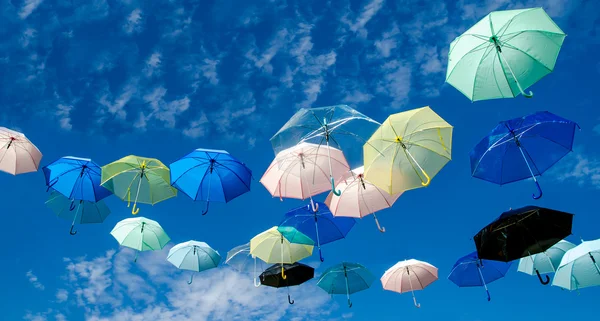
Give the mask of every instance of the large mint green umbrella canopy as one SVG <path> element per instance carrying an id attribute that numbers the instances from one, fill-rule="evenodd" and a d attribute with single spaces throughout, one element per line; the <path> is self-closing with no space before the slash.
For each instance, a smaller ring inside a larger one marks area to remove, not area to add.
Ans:
<path id="1" fill-rule="evenodd" d="M 162 249 L 170 240 L 169 236 L 167 235 L 158 222 L 142 217 L 130 218 L 118 222 L 110 233 L 119 243 L 122 246 L 131 248 L 137 251 L 136 252 L 135 261 L 137 261 L 138 251 L 150 251 Z"/>
<path id="2" fill-rule="evenodd" d="M 454 40 L 450 46 L 446 82 L 453 86 L 473 101 L 502 98 L 515 98 L 519 93 L 527 97 L 532 97 L 533 93 L 526 94 L 524 91 L 546 75 L 553 71 L 560 49 L 566 36 L 564 32 L 558 27 L 542 8 L 530 8 L 532 9 L 511 10 L 491 12 L 476 24 Z"/>
<path id="3" fill-rule="evenodd" d="M 600 239 L 584 242 L 577 246 L 567 251 L 564 255 L 554 277 L 552 285 L 571 290 L 577 290 L 582 288 L 600 285 Z"/>
<path id="4" fill-rule="evenodd" d="M 167 257 L 167 260 L 179 269 L 199 272 L 218 267 L 221 260 L 220 254 L 206 243 L 191 240 L 191 241 L 178 244 L 171 248 Z M 188 283 L 191 284 L 193 280 L 193 273 Z"/>

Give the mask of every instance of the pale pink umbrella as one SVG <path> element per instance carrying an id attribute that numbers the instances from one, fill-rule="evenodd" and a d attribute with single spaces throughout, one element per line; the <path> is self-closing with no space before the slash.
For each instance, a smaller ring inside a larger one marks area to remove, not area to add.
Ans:
<path id="1" fill-rule="evenodd" d="M 410 292 L 412 293 L 414 303 L 417 308 L 420 308 L 420 304 L 417 303 L 414 291 L 423 289 L 438 279 L 438 268 L 426 262 L 413 259 L 402 261 L 397 263 L 392 267 L 387 270 L 381 278 L 382 285 L 385 290 L 401 293 Z"/>
<path id="2" fill-rule="evenodd" d="M 42 157 L 42 155 L 38 148 L 23 134 L 4 127 L 0 127 L 0 170 L 14 175 L 37 171 Z"/>
<path id="3" fill-rule="evenodd" d="M 385 232 L 385 228 L 381 227 L 375 212 L 391 207 L 402 193 L 391 195 L 384 190 L 372 184 L 364 178 L 364 167 L 359 167 L 347 173 L 337 184 L 336 189 L 341 191 L 340 197 L 330 192 L 325 202 L 328 207 L 334 216 L 341 216 L 359 218 L 372 214 L 381 233 Z"/>
<path id="4" fill-rule="evenodd" d="M 331 184 L 329 168 L 329 159 L 331 159 L 332 173 L 334 178 L 342 177 L 345 173 L 349 171 L 349 166 L 345 157 L 342 151 L 333 147 L 329 147 L 329 151 L 326 147 L 310 143 L 301 143 L 278 153 L 263 176 L 260 181 L 270 193 L 273 197 L 286 198 L 291 198 L 304 200 L 310 197 L 312 205 L 312 196 L 331 190 Z M 313 203 L 313 210 L 317 211 Z"/>

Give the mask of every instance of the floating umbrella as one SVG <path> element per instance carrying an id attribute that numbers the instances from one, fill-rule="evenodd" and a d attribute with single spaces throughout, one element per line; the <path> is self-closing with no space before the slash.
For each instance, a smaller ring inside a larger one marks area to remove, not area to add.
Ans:
<path id="1" fill-rule="evenodd" d="M 477 252 L 475 251 L 457 260 L 453 267 L 448 279 L 454 283 L 459 287 L 478 287 L 482 286 L 485 288 L 487 295 L 487 301 L 491 300 L 490 294 L 487 285 L 492 282 L 504 277 L 512 264 L 511 262 L 503 262 L 487 260 L 482 260 L 477 256 Z"/>
<path id="2" fill-rule="evenodd" d="M 324 260 L 321 249 L 321 245 L 327 244 L 343 238 L 348 234 L 356 222 L 353 218 L 335 217 L 332 214 L 324 203 L 316 202 L 316 211 L 314 211 L 311 205 L 303 206 L 287 212 L 279 225 L 295 227 L 299 231 L 316 241 L 319 251 L 320 259 L 322 263 Z"/>
<path id="3" fill-rule="evenodd" d="M 335 178 L 340 177 L 349 170 L 349 166 L 345 157 L 341 150 L 332 147 L 328 149 L 317 144 L 307 143 L 301 143 L 286 150 L 279 152 L 263 176 L 260 181 L 270 193 L 273 197 L 278 196 L 281 201 L 284 197 L 304 200 L 308 198 L 312 200 L 312 196 L 331 190 L 331 184 L 328 169 L 331 161 L 331 169 Z"/>
<path id="4" fill-rule="evenodd" d="M 286 278 L 283 278 L 280 272 L 280 265 L 273 265 L 260 274 L 260 281 L 262 285 L 278 288 L 282 287 L 286 287 L 288 292 L 288 300 L 289 304 L 294 304 L 295 301 L 290 298 L 289 287 L 302 284 L 314 278 L 314 268 L 301 263 L 295 263 L 291 264 L 284 264 L 283 268 L 285 271 Z"/>
<path id="5" fill-rule="evenodd" d="M 153 205 L 159 202 L 177 196 L 177 189 L 170 185 L 170 169 L 157 159 L 141 157 L 130 155 L 102 167 L 101 185 L 113 192 L 118 197 L 123 200 L 127 200 L 129 208 L 131 200 L 131 196 L 135 195 L 132 211 L 133 215 L 137 215 L 140 209 L 136 207 L 138 202 Z"/>
<path id="6" fill-rule="evenodd" d="M 421 305 L 417 303 L 414 291 L 423 289 L 438 279 L 438 269 L 434 266 L 428 263 L 413 259 L 400 261 L 386 271 L 381 278 L 383 289 L 399 293 L 404 293 L 409 291 L 412 293 L 414 304 L 418 309 Z"/>
<path id="7" fill-rule="evenodd" d="M 290 120 L 270 139 L 274 150 L 276 154 L 300 143 L 306 142 L 316 144 L 325 148 L 327 153 L 331 152 L 330 147 L 335 147 L 341 150 L 354 147 L 358 143 L 361 145 L 366 142 L 366 138 L 374 132 L 379 123 L 346 105 L 331 106 L 314 108 L 302 108 L 296 112 Z M 335 179 L 336 179 L 331 157 L 328 157 L 329 163 L 329 175 L 331 187 L 336 195 L 340 193 L 335 189 Z"/>
<path id="8" fill-rule="evenodd" d="M 15 175 L 37 171 L 42 157 L 42 153 L 39 150 L 24 134 L 4 127 L 0 127 L 0 170 L 10 174 Z"/>
<path id="9" fill-rule="evenodd" d="M 532 97 L 533 92 L 525 93 L 524 91 L 545 76 L 553 71 L 560 50 L 566 35 L 552 20 L 541 7 L 528 9 L 512 10 L 491 12 L 463 34 L 455 39 L 450 45 L 446 81 L 472 101 L 501 98 L 509 98 L 516 97 L 519 93 L 528 98 Z"/>
<path id="10" fill-rule="evenodd" d="M 253 265 L 254 286 L 259 288 L 260 282 L 257 283 L 257 260 L 260 265 L 260 270 L 263 270 L 262 266 L 263 260 L 258 260 L 255 256 L 250 253 L 250 242 L 242 245 L 237 246 L 229 251 L 226 258 L 225 263 L 229 265 L 239 272 L 249 272 L 250 268 L 249 267 Z"/>
<path id="11" fill-rule="evenodd" d="M 569 250 L 565 253 L 555 274 L 552 285 L 560 287 L 569 290 L 577 290 L 582 288 L 600 285 L 600 239 L 592 241 L 583 241 L 577 246 Z"/>
<path id="12" fill-rule="evenodd" d="M 138 255 L 138 251 L 152 251 L 162 249 L 170 240 L 169 236 L 167 235 L 158 222 L 142 217 L 138 217 L 136 218 L 129 218 L 118 222 L 110 233 L 119 243 L 122 246 L 128 247 L 136 250 L 134 262 L 137 261 Z"/>
<path id="13" fill-rule="evenodd" d="M 500 122 L 491 132 L 478 143 L 470 153 L 471 169 L 472 176 L 500 185 L 522 180 L 532 177 L 538 189 L 539 195 L 533 195 L 533 199 L 539 199 L 542 195 L 542 191 L 536 177 L 542 174 L 572 150 L 575 128 L 579 126 L 575 123 L 546 111 L 541 111 L 522 117 Z"/>
<path id="14" fill-rule="evenodd" d="M 226 203 L 250 190 L 252 174 L 251 170 L 243 163 L 232 156 L 226 151 L 220 150 L 197 149 L 170 165 L 171 181 L 171 185 L 175 187 L 191 198 L 195 201 L 200 200 L 205 201 L 207 204 L 206 210 L 201 215 L 207 214 L 210 201 L 214 201 Z"/>
<path id="15" fill-rule="evenodd" d="M 364 153 L 364 176 L 371 183 L 392 195 L 408 190 L 428 186 L 431 180 L 451 159 L 452 132 L 454 128 L 438 115 L 428 106 L 399 113 L 389 116 L 363 147 Z"/>
<path id="16" fill-rule="evenodd" d="M 283 279 L 287 279 L 284 272 L 283 264 L 289 264 L 294 263 L 312 255 L 314 245 L 314 241 L 293 227 L 283 226 L 275 226 L 251 238 L 250 244 L 250 253 L 269 264 L 277 263 L 281 264 L 281 274 Z"/>
<path id="17" fill-rule="evenodd" d="M 174 246 L 170 249 L 167 258 L 167 260 L 179 269 L 199 272 L 218 267 L 221 260 L 221 257 L 218 252 L 210 247 L 206 242 L 192 241 L 181 243 Z M 192 273 L 188 284 L 193 283 L 193 275 Z"/>
<path id="18" fill-rule="evenodd" d="M 518 271 L 531 275 L 536 275 L 538 271 L 541 274 L 554 273 L 559 266 L 563 256 L 569 250 L 575 247 L 573 243 L 563 240 L 561 240 L 544 252 L 519 259 Z"/>
<path id="19" fill-rule="evenodd" d="M 402 193 L 391 195 L 384 190 L 374 185 L 364 178 L 364 167 L 360 167 L 353 170 L 341 180 L 337 184 L 336 188 L 342 192 L 340 196 L 330 193 L 326 199 L 325 203 L 330 209 L 333 215 L 337 217 L 349 217 L 362 218 L 367 215 L 372 214 L 380 232 L 385 232 L 385 228 L 380 225 L 375 212 L 391 207 Z"/>
<path id="20" fill-rule="evenodd" d="M 73 230 L 75 223 L 82 224 L 87 224 L 102 223 L 111 212 L 107 205 L 101 200 L 97 202 L 83 201 L 82 200 L 78 201 L 78 211 L 72 211 L 72 200 L 71 200 L 60 193 L 56 191 L 52 191 L 48 199 L 45 203 L 58 217 L 72 221 L 71 229 L 70 233 L 73 235 L 78 232 L 74 231 Z"/>
<path id="21" fill-rule="evenodd" d="M 371 286 L 375 279 L 374 275 L 366 268 L 360 264 L 354 263 L 343 262 L 327 269 L 320 277 L 317 283 L 318 286 L 330 294 L 346 294 L 349 308 L 353 305 L 350 298 L 351 294 L 365 290 Z"/>
<path id="22" fill-rule="evenodd" d="M 474 237 L 478 257 L 483 259 L 507 262 L 546 251 L 558 242 L 571 234 L 573 214 L 535 206 L 528 206 L 505 212 L 477 233 Z M 536 270 L 536 274 L 543 285 L 550 282 L 548 275 L 545 282 L 541 277 L 540 272 Z"/>

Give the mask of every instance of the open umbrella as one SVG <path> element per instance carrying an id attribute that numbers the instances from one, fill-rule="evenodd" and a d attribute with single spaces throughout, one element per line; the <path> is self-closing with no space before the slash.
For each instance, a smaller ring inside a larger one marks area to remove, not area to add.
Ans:
<path id="1" fill-rule="evenodd" d="M 412 293 L 414 304 L 418 309 L 421 305 L 417 303 L 414 291 L 423 289 L 438 279 L 438 269 L 429 263 L 413 259 L 398 262 L 387 270 L 381 278 L 381 281 L 384 289 L 387 290 L 400 293 L 404 293 L 409 291 Z"/>
<path id="2" fill-rule="evenodd" d="M 175 187 L 195 201 L 200 200 L 207 202 L 206 209 L 201 215 L 207 214 L 210 201 L 222 202 L 226 203 L 250 190 L 252 174 L 251 170 L 243 163 L 232 156 L 227 151 L 219 150 L 197 149 L 170 165 L 171 185 Z"/>
<path id="3" fill-rule="evenodd" d="M 399 198 L 402 193 L 391 195 L 384 190 L 374 185 L 364 178 L 364 167 L 360 167 L 351 171 L 340 180 L 338 182 L 336 188 L 341 191 L 341 195 L 338 196 L 333 193 L 329 194 L 325 202 L 335 217 L 349 217 L 360 218 L 372 214 L 380 232 L 385 232 L 385 228 L 381 226 L 375 212 L 391 207 L 395 201 Z"/>
<path id="4" fill-rule="evenodd" d="M 512 264 L 511 262 L 503 262 L 487 260 L 482 260 L 477 256 L 477 252 L 475 251 L 457 260 L 453 267 L 448 279 L 454 283 L 459 287 L 478 287 L 483 286 L 486 290 L 488 302 L 491 300 L 490 294 L 487 285 L 492 282 L 504 277 Z"/>
<path id="5" fill-rule="evenodd" d="M 472 101 L 501 98 L 509 98 L 516 97 L 519 93 L 528 98 L 532 97 L 533 92 L 525 93 L 524 91 L 545 76 L 553 71 L 560 50 L 566 35 L 552 20 L 541 7 L 515 10 L 495 11 L 490 13 L 453 41 L 450 45 L 446 81 Z"/>
<path id="6" fill-rule="evenodd" d="M 474 240 L 479 258 L 483 259 L 507 262 L 546 251 L 558 242 L 571 234 L 573 214 L 535 206 L 528 206 L 505 212 L 492 222 L 482 229 L 474 236 Z M 545 282 L 541 277 L 540 272 L 536 270 L 536 274 L 542 284 L 548 284 L 550 280 L 547 275 Z"/>
<path id="7" fill-rule="evenodd" d="M 522 117 L 500 122 L 493 130 L 476 145 L 470 153 L 471 170 L 472 176 L 500 185 L 522 180 L 532 177 L 538 189 L 539 195 L 533 195 L 533 199 L 539 199 L 542 195 L 542 191 L 536 177 L 541 175 L 552 166 L 566 155 L 572 151 L 575 129 L 579 126 L 575 123 L 546 111 L 541 111 Z"/>
<path id="8" fill-rule="evenodd" d="M 451 159 L 452 132 L 454 128 L 437 114 L 429 107 L 422 107 L 391 115 L 386 120 L 377 130 L 363 147 L 364 153 L 364 176 L 371 183 L 392 195 L 408 190 L 428 186 L 431 180 Z"/>
<path id="9" fill-rule="evenodd" d="M 15 175 L 37 171 L 42 157 L 42 154 L 36 146 L 22 133 L 4 127 L 0 127 L 0 170 L 10 174 Z"/>
<path id="10" fill-rule="evenodd" d="M 130 155 L 102 167 L 101 185 L 113 192 L 118 197 L 122 200 L 127 200 L 129 208 L 132 196 L 134 194 L 134 203 L 132 209 L 132 214 L 135 215 L 140 211 L 137 207 L 137 202 L 154 205 L 159 202 L 177 196 L 177 189 L 170 185 L 170 170 L 163 163 L 156 159 Z"/>
<path id="11" fill-rule="evenodd" d="M 138 217 L 136 218 L 129 218 L 118 222 L 110 233 L 118 242 L 122 246 L 131 248 L 137 251 L 136 252 L 134 262 L 137 261 L 139 251 L 152 251 L 162 249 L 170 240 L 169 236 L 167 235 L 158 222 L 142 217 Z"/>
<path id="12" fill-rule="evenodd" d="M 562 240 L 557 243 L 542 253 L 534 254 L 530 256 L 519 259 L 518 271 L 531 275 L 535 275 L 539 272 L 540 274 L 555 273 L 560 264 L 562 258 L 567 251 L 575 247 L 575 244 L 572 243 L 565 240 Z"/>
<path id="13" fill-rule="evenodd" d="M 584 241 L 580 244 L 566 252 L 561 260 L 560 264 L 555 273 L 552 285 L 560 287 L 569 290 L 577 290 L 582 288 L 600 285 L 600 239 L 590 241 Z"/>
<path id="14" fill-rule="evenodd" d="M 257 262 L 260 266 L 261 272 L 263 269 L 262 265 L 263 261 L 256 258 L 256 256 L 252 255 L 250 251 L 250 242 L 242 245 L 237 246 L 227 252 L 227 256 L 225 262 L 225 264 L 229 265 L 239 272 L 250 272 L 250 266 L 253 266 L 254 286 L 259 288 L 260 282 L 257 283 Z"/>
<path id="15" fill-rule="evenodd" d="M 283 268 L 285 271 L 286 278 L 283 278 L 280 272 L 280 265 L 274 265 L 265 270 L 259 277 L 262 285 L 278 288 L 282 287 L 286 287 L 288 292 L 288 300 L 289 304 L 294 304 L 295 301 L 290 298 L 289 287 L 302 284 L 314 278 L 314 268 L 304 264 L 296 262 L 292 264 L 284 264 Z"/>
<path id="16" fill-rule="evenodd" d="M 346 294 L 349 308 L 353 305 L 350 299 L 350 295 L 370 288 L 375 279 L 374 275 L 365 267 L 363 265 L 356 263 L 343 262 L 341 263 L 330 267 L 321 275 L 317 283 L 318 286 L 330 294 Z"/>
<path id="17" fill-rule="evenodd" d="M 72 200 L 71 200 L 60 193 L 56 191 L 52 191 L 49 197 L 45 203 L 47 207 L 51 209 L 58 217 L 72 221 L 71 230 L 71 234 L 78 233 L 73 231 L 74 225 L 75 223 L 82 224 L 87 224 L 102 223 L 110 213 L 110 210 L 103 200 L 95 202 L 85 201 L 81 200 L 77 201 L 78 205 L 78 211 L 72 211 Z"/>
<path id="18" fill-rule="evenodd" d="M 343 238 L 348 234 L 356 222 L 353 218 L 341 217 L 334 217 L 327 207 L 324 203 L 317 202 L 315 212 L 310 204 L 292 210 L 286 213 L 279 226 L 290 226 L 294 227 L 299 231 L 316 241 L 321 262 L 324 261 L 321 250 L 321 245 L 333 242 Z"/>
<path id="19" fill-rule="evenodd" d="M 221 257 L 217 251 L 213 249 L 206 243 L 191 240 L 187 242 L 181 243 L 174 246 L 170 249 L 167 258 L 167 260 L 179 269 L 199 272 L 218 267 L 221 260 Z M 193 274 L 192 274 L 188 283 L 190 285 L 193 281 Z"/>

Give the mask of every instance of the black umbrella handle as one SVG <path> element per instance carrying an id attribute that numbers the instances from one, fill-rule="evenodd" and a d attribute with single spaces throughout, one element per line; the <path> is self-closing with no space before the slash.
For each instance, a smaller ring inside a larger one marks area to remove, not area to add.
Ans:
<path id="1" fill-rule="evenodd" d="M 541 284 L 545 285 L 549 284 L 550 280 L 549 276 L 545 274 L 546 280 L 544 281 L 541 275 L 537 269 L 536 268 L 536 273 L 541 283 Z"/>
<path id="2" fill-rule="evenodd" d="M 288 293 L 288 301 L 290 305 L 295 303 L 295 301 L 291 299 L 290 295 Z"/>
<path id="3" fill-rule="evenodd" d="M 491 297 L 489 292 L 490 291 L 486 289 L 487 295 L 487 300 L 490 301 L 491 301 Z"/>

